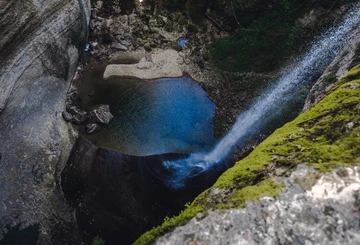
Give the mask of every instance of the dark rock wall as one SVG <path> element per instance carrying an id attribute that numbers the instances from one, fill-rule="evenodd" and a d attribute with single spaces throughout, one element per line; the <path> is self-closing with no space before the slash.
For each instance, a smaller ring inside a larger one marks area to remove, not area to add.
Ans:
<path id="1" fill-rule="evenodd" d="M 85 244 L 90 244 L 94 237 L 98 236 L 105 240 L 106 245 L 120 245 L 132 244 L 141 234 L 155 226 L 160 225 L 166 216 L 171 217 L 177 214 L 183 209 L 185 204 L 190 201 L 205 188 L 211 186 L 218 176 L 219 172 L 200 174 L 192 178 L 186 179 L 187 183 L 185 189 L 174 190 L 167 187 L 164 182 L 169 178 L 171 171 L 163 166 L 163 161 L 169 161 L 186 157 L 188 155 L 176 154 L 166 154 L 140 157 L 124 154 L 107 149 L 94 146 L 90 141 L 81 136 L 77 140 L 62 175 L 62 186 L 66 199 L 76 210 L 76 215 L 80 233 Z"/>
<path id="2" fill-rule="evenodd" d="M 76 135 L 69 124 L 62 120 L 61 116 L 67 91 L 78 61 L 79 50 L 83 49 L 87 35 L 87 25 L 89 18 L 90 2 L 86 0 L 71 1 L 47 0 L 21 1 L 4 0 L 0 2 L 0 137 L 0 213 L 0 244 L 14 244 L 14 239 L 22 235 L 21 231 L 28 227 L 35 227 L 32 234 L 38 234 L 38 244 L 76 244 L 76 237 L 71 235 L 75 232 L 73 212 L 68 207 L 57 184 L 62 170 L 67 159 Z M 33 244 L 33 240 L 28 241 L 24 237 L 21 244 Z"/>

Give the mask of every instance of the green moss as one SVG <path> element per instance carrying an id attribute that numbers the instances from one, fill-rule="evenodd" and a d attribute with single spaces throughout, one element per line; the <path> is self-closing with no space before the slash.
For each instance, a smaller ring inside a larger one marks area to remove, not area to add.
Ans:
<path id="1" fill-rule="evenodd" d="M 270 170 L 269 166 L 275 166 L 275 168 L 289 169 L 301 163 L 305 163 L 323 172 L 327 172 L 339 166 L 348 166 L 359 165 L 360 149 L 360 66 L 357 66 L 335 84 L 327 96 L 318 104 L 308 111 L 300 115 L 293 121 L 278 129 L 262 143 L 246 158 L 238 162 L 231 168 L 224 172 L 213 186 L 199 195 L 180 215 L 166 220 L 162 225 L 146 233 L 135 242 L 136 245 L 151 244 L 160 236 L 193 218 L 196 214 L 210 209 L 233 208 L 243 208 L 248 200 L 255 200 L 265 196 L 276 196 L 282 187 L 269 179 Z M 310 188 L 308 185 L 303 188 Z"/>
<path id="2" fill-rule="evenodd" d="M 202 207 L 198 205 L 191 205 L 191 207 L 187 208 L 183 211 L 177 216 L 172 218 L 169 218 L 165 219 L 163 224 L 142 235 L 137 241 L 135 241 L 134 245 L 144 245 L 153 243 L 156 239 L 167 232 L 171 231 L 172 230 L 176 227 L 182 224 L 183 224 L 192 218 L 198 213 L 203 211 Z"/>
<path id="3" fill-rule="evenodd" d="M 241 189 L 237 189 L 233 191 L 231 195 L 226 202 L 227 203 L 222 203 L 217 205 L 216 208 L 242 208 L 246 206 L 246 201 L 252 201 L 260 199 L 261 197 L 268 196 L 274 197 L 275 196 L 282 190 L 282 186 L 269 179 L 267 179 L 253 186 L 248 186 Z"/>

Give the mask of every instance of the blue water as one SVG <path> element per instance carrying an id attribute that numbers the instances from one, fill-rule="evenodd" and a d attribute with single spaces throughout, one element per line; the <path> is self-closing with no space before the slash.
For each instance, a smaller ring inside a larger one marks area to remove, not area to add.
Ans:
<path id="1" fill-rule="evenodd" d="M 83 75 L 83 80 L 92 80 L 92 86 L 80 86 L 81 93 L 86 94 L 91 90 L 95 92 L 94 96 L 83 101 L 83 106 L 88 107 L 98 104 L 109 104 L 114 118 L 109 125 L 96 134 L 88 137 L 98 145 L 117 150 L 124 153 L 141 156 L 168 153 L 188 153 L 209 150 L 215 143 L 212 120 L 215 112 L 215 106 L 201 86 L 190 77 L 186 76 L 179 78 L 166 78 L 150 81 L 131 78 L 114 78 L 105 81 L 95 77 L 93 71 Z"/>

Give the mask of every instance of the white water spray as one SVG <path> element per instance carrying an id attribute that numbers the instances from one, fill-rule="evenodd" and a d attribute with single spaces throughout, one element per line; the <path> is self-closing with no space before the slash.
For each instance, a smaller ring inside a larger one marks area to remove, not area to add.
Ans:
<path id="1" fill-rule="evenodd" d="M 339 49 L 346 41 L 349 37 L 350 32 L 360 24 L 360 4 L 353 5 L 353 10 L 348 13 L 340 24 L 330 29 L 315 42 L 309 51 L 290 67 L 286 70 L 285 75 L 278 79 L 275 86 L 258 99 L 250 108 L 239 116 L 236 122 L 231 129 L 214 148 L 212 151 L 206 154 L 192 154 L 189 158 L 176 161 L 163 162 L 165 166 L 173 171 L 174 174 L 171 179 L 167 181 L 169 185 L 174 188 L 182 187 L 183 183 L 182 180 L 207 170 L 222 163 L 231 152 L 236 144 L 245 140 L 258 131 L 264 124 L 265 119 L 272 116 L 279 107 L 290 100 L 299 89 L 313 80 L 323 71 L 336 55 Z"/>

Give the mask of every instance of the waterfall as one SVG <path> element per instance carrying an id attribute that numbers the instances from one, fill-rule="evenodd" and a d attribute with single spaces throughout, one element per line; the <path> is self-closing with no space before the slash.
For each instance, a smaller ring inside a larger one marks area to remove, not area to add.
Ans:
<path id="1" fill-rule="evenodd" d="M 285 70 L 282 76 L 276 81 L 275 86 L 266 92 L 244 112 L 239 116 L 231 129 L 209 153 L 201 153 L 193 154 L 188 158 L 176 161 L 165 161 L 164 166 L 172 170 L 173 175 L 166 183 L 173 188 L 181 188 L 184 180 L 223 163 L 236 145 L 246 140 L 253 135 L 264 126 L 265 119 L 270 118 L 274 115 L 278 108 L 289 102 L 292 96 L 304 86 L 312 81 L 323 72 L 326 67 L 335 57 L 341 46 L 345 44 L 351 31 L 359 25 L 360 21 L 360 4 L 353 5 L 353 9 L 346 15 L 341 23 L 331 28 L 315 41 L 309 51 L 303 55 L 289 67 Z"/>

